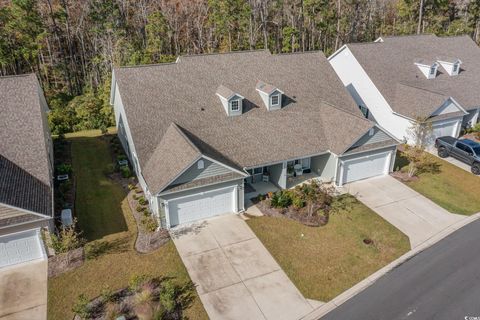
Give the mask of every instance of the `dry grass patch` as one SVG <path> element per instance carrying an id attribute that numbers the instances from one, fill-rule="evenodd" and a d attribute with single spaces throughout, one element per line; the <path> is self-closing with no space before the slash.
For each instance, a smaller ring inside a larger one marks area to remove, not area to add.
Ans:
<path id="1" fill-rule="evenodd" d="M 410 249 L 408 237 L 360 202 L 349 200 L 353 202 L 351 210 L 332 214 L 327 225 L 322 227 L 309 227 L 286 218 L 266 217 L 254 217 L 247 221 L 249 225 L 300 291 L 307 298 L 323 301 L 328 301 L 403 254 Z M 364 243 L 364 239 L 370 239 L 374 242 L 370 244 Z M 345 197 L 352 197 L 347 195 L 336 201 L 344 201 Z"/>
<path id="2" fill-rule="evenodd" d="M 471 215 L 480 211 L 480 178 L 471 173 L 432 155 L 428 154 L 428 156 L 433 158 L 439 165 L 439 173 L 423 173 L 419 175 L 418 179 L 404 183 L 413 189 L 431 200 L 450 212 L 465 215 Z M 399 153 L 397 155 L 395 167 L 401 169 L 408 165 L 408 161 Z"/>

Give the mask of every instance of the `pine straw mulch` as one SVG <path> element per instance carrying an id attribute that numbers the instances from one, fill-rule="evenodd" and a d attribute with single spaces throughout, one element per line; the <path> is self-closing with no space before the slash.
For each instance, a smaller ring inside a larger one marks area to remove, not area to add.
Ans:
<path id="1" fill-rule="evenodd" d="M 420 177 L 416 176 L 409 177 L 407 172 L 397 171 L 393 172 L 390 175 L 398 180 L 402 181 L 403 182 L 410 182 L 418 180 L 419 178 Z"/>
<path id="2" fill-rule="evenodd" d="M 82 247 L 69 251 L 71 252 L 54 255 L 48 258 L 48 278 L 56 277 L 57 276 L 68 271 L 75 269 L 83 265 L 85 259 L 85 255 L 84 248 Z"/>
<path id="3" fill-rule="evenodd" d="M 311 215 L 308 214 L 308 208 L 306 207 L 299 209 L 297 209 L 292 206 L 285 208 L 276 208 L 272 207 L 270 203 L 270 199 L 266 199 L 256 203 L 257 208 L 266 216 L 275 217 L 280 217 L 290 219 L 301 223 L 304 225 L 314 227 L 318 227 L 326 225 L 328 222 L 328 215 L 318 214 L 318 210 Z"/>
<path id="4" fill-rule="evenodd" d="M 136 221 L 138 230 L 137 237 L 135 244 L 135 249 L 140 253 L 149 253 L 159 248 L 168 242 L 170 238 L 169 232 L 165 229 L 161 228 L 153 233 L 146 232 L 142 224 L 142 220 L 145 216 L 143 212 L 138 212 L 136 209 L 139 204 L 138 200 L 134 199 L 133 195 L 142 196 L 143 192 L 137 194 L 136 190 L 140 190 L 139 185 L 136 185 L 134 189 L 129 192 L 127 197 L 130 208 L 133 215 Z"/>

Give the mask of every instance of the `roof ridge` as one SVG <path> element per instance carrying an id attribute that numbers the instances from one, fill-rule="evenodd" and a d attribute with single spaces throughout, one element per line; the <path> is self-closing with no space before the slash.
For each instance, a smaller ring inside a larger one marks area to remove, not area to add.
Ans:
<path id="1" fill-rule="evenodd" d="M 203 53 L 193 54 L 181 55 L 177 58 L 193 58 L 207 56 L 223 55 L 236 54 L 258 53 L 263 52 L 267 52 L 271 54 L 270 50 L 268 49 L 250 49 L 246 50 L 235 50 L 224 52 L 215 52 Z"/>
<path id="2" fill-rule="evenodd" d="M 24 74 L 10 75 L 0 76 L 0 80 L 5 79 L 16 78 L 25 77 L 29 77 L 34 76 L 38 79 L 35 73 L 26 73 Z"/>

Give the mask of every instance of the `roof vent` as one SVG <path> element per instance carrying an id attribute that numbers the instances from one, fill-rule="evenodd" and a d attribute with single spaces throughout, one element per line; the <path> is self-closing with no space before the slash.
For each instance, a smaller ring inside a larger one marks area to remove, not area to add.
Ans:
<path id="1" fill-rule="evenodd" d="M 220 99 L 225 110 L 228 116 L 236 116 L 242 114 L 243 106 L 243 101 L 244 97 L 241 95 L 222 85 L 217 88 L 216 94 Z"/>
<path id="2" fill-rule="evenodd" d="M 438 63 L 435 61 L 427 61 L 422 59 L 414 61 L 416 66 L 417 66 L 427 79 L 432 79 L 436 78 L 437 73 L 438 69 Z"/>
<path id="3" fill-rule="evenodd" d="M 450 76 L 455 76 L 459 74 L 460 70 L 460 66 L 462 63 L 461 59 L 443 57 L 436 60 L 438 61 L 438 62 L 445 70 Z"/>
<path id="4" fill-rule="evenodd" d="M 282 108 L 282 99 L 284 92 L 272 85 L 266 83 L 262 81 L 257 81 L 256 88 L 260 95 L 268 111 L 280 109 Z"/>

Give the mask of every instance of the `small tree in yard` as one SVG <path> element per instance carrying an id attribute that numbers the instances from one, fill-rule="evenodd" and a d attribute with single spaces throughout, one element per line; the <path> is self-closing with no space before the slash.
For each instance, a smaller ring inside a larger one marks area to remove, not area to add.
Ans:
<path id="1" fill-rule="evenodd" d="M 65 253 L 67 258 L 67 264 L 70 264 L 70 254 L 72 250 L 79 248 L 85 243 L 85 240 L 82 238 L 80 233 L 76 231 L 76 220 L 75 218 L 71 226 L 65 227 L 61 227 L 60 231 L 57 236 L 57 234 L 52 234 L 49 245 L 54 249 L 56 253 Z"/>
<path id="2" fill-rule="evenodd" d="M 408 129 L 408 133 L 414 145 L 406 145 L 403 154 L 407 159 L 409 161 L 407 174 L 410 179 L 423 169 L 434 167 L 434 161 L 424 152 L 432 137 L 432 123 L 421 117 L 416 117 L 416 119 Z"/>

